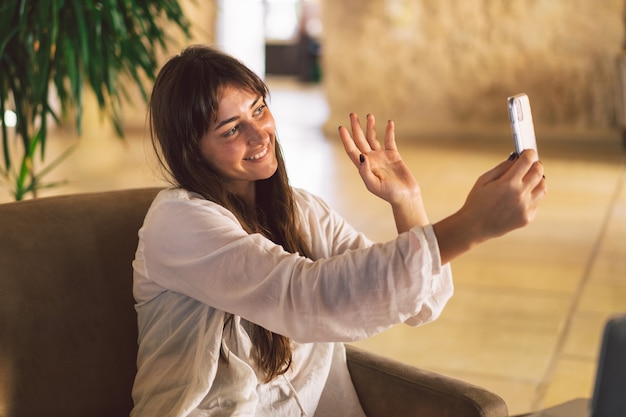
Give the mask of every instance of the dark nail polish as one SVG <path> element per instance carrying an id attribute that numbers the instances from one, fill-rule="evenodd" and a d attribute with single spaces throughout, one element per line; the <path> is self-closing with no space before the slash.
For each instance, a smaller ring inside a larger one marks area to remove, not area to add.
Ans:
<path id="1" fill-rule="evenodd" d="M 360 163 L 363 163 L 365 160 L 365 158 L 363 154 L 359 154 L 361 155 L 359 157 Z"/>
<path id="2" fill-rule="evenodd" d="M 512 161 L 518 158 L 518 154 L 515 152 L 513 152 L 509 155 L 508 160 L 511 161 Z"/>

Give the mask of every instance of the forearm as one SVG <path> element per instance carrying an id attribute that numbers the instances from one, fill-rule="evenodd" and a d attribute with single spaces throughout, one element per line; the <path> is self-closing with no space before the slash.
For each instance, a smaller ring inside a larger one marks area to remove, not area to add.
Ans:
<path id="1" fill-rule="evenodd" d="M 478 228 L 471 218 L 465 218 L 463 211 L 459 211 L 434 224 L 433 227 L 438 243 L 441 261 L 442 265 L 448 263 L 460 255 L 468 251 L 475 246 L 485 240 L 479 232 Z"/>
<path id="2" fill-rule="evenodd" d="M 398 234 L 405 232 L 416 226 L 424 226 L 430 224 L 422 200 L 421 196 L 419 193 L 418 195 L 407 198 L 405 202 L 392 204 L 392 210 Z"/>
<path id="3" fill-rule="evenodd" d="M 543 174 L 543 165 L 536 160 L 536 152 L 527 149 L 517 160 L 511 159 L 504 161 L 486 173 L 481 175 L 470 192 L 463 207 L 457 212 L 434 225 L 440 251 L 442 262 L 446 263 L 469 250 L 476 245 L 489 239 L 501 236 L 515 229 L 526 226 L 535 217 L 538 205 L 546 193 L 547 188 Z"/>

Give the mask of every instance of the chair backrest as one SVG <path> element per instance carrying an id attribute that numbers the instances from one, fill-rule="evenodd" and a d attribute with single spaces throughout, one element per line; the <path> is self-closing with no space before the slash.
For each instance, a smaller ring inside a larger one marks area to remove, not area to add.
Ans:
<path id="1" fill-rule="evenodd" d="M 626 314 L 621 314 L 612 317 L 607 321 L 604 328 L 592 401 L 592 417 L 622 417 L 626 415 Z"/>
<path id="2" fill-rule="evenodd" d="M 132 287 L 132 261 L 137 243 L 137 233 L 157 189 L 142 189 L 52 197 L 12 203 L 0 204 L 0 416 L 93 417 L 127 416 L 132 406 L 130 393 L 136 369 L 137 334 Z"/>

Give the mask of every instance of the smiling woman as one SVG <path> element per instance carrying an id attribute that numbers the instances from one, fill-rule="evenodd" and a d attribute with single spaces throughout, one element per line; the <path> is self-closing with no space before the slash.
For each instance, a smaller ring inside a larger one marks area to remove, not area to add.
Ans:
<path id="1" fill-rule="evenodd" d="M 532 151 L 504 161 L 481 177 L 469 194 L 466 204 L 456 213 L 433 225 L 428 223 L 418 183 L 396 149 L 394 123 L 387 122 L 383 141 L 377 139 L 374 115 L 368 115 L 364 130 L 356 113 L 350 116 L 350 129 L 340 126 L 339 137 L 369 192 L 390 204 L 399 235 L 385 244 L 375 244 L 351 226 L 319 198 L 307 191 L 290 187 L 272 113 L 266 103 L 268 89 L 261 79 L 241 62 L 216 49 L 194 45 L 166 63 L 156 79 L 150 102 L 151 137 L 165 169 L 171 174 L 172 188 L 160 191 L 146 214 L 133 264 L 136 307 L 139 331 L 138 369 L 133 388 L 134 408 L 131 417 L 211 415 L 365 417 L 349 374 L 343 342 L 364 339 L 401 322 L 416 326 L 437 319 L 453 291 L 449 261 L 478 243 L 529 223 L 546 191 L 542 167 Z"/>
<path id="2" fill-rule="evenodd" d="M 248 202 L 255 202 L 255 181 L 267 179 L 274 174 L 278 165 L 275 154 L 275 125 L 273 116 L 265 102 L 265 98 L 252 91 L 243 90 L 231 85 L 225 85 L 220 92 L 220 103 L 217 113 L 217 121 L 209 125 L 208 131 L 202 136 L 199 147 L 202 156 L 224 179 L 229 190 Z"/>

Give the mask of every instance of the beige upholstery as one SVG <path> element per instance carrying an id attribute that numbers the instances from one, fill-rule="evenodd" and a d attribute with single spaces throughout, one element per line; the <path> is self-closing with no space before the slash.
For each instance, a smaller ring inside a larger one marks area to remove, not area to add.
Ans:
<path id="1" fill-rule="evenodd" d="M 147 209 L 158 189 L 141 189 L 45 198 L 21 202 L 0 204 L 0 417 L 104 417 L 127 416 L 132 404 L 130 393 L 135 372 L 136 340 L 136 319 L 131 291 L 132 281 L 131 263 L 137 243 L 137 233 Z M 348 353 L 350 371 L 364 407 L 370 417 L 413 416 L 436 417 L 507 416 L 506 405 L 498 396 L 469 384 L 420 370 L 349 347 Z"/>

